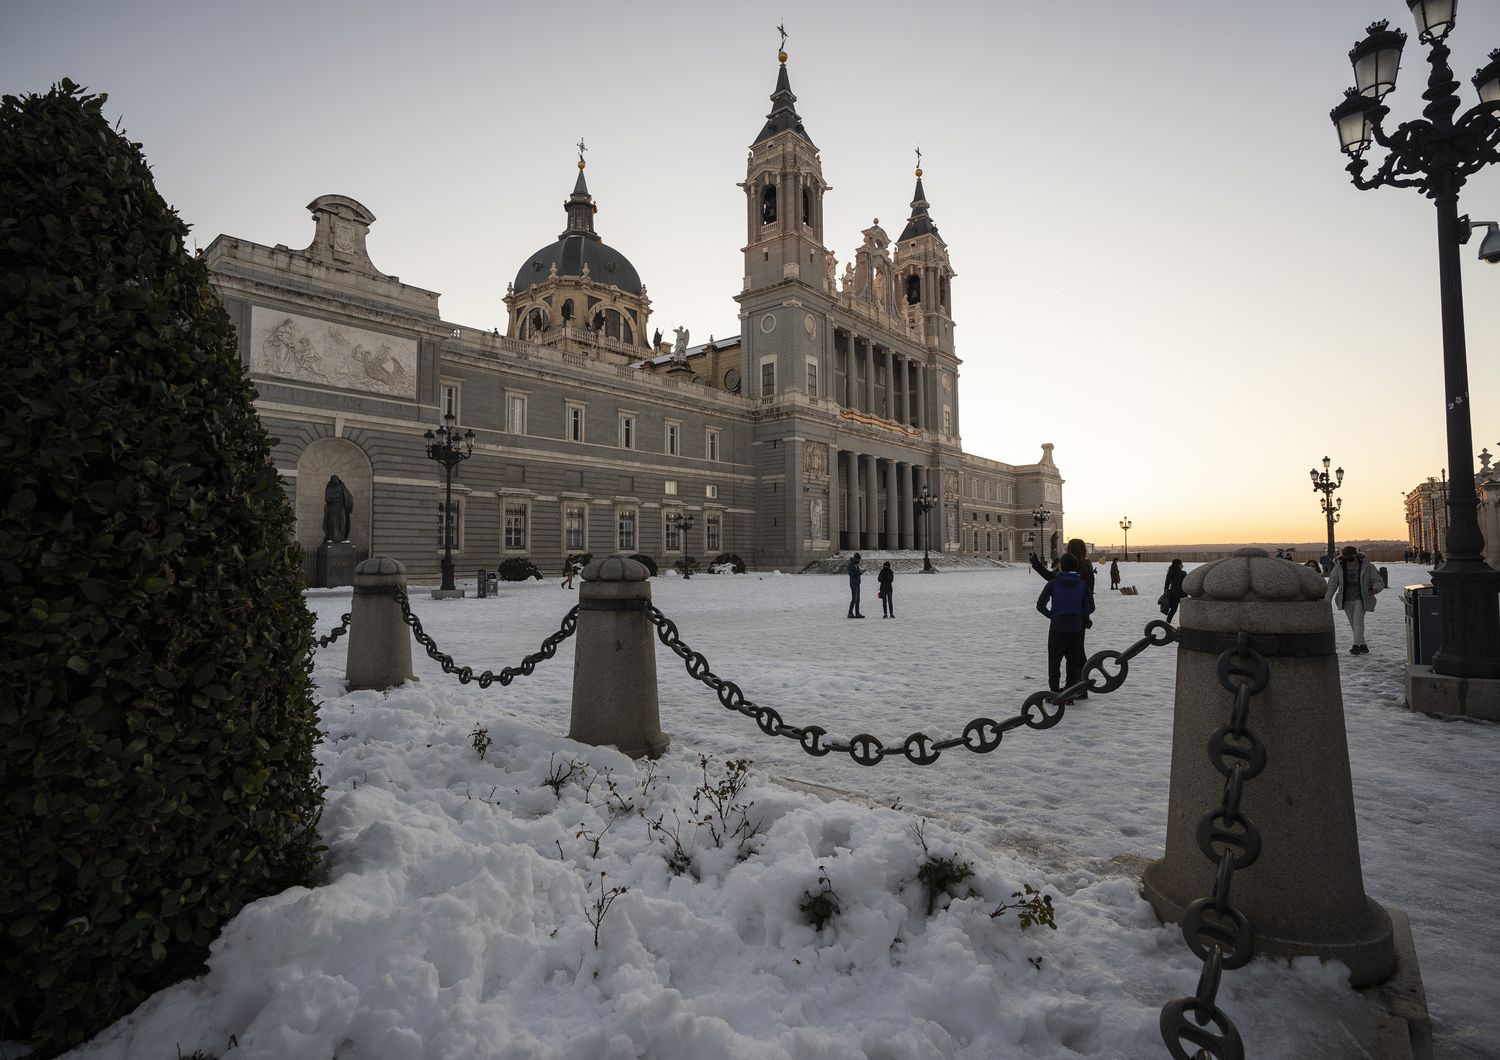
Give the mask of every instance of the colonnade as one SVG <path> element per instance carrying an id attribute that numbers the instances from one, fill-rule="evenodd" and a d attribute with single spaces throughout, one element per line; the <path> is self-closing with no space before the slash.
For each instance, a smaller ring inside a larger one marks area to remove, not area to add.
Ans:
<path id="1" fill-rule="evenodd" d="M 837 451 L 831 515 L 838 548 L 845 550 L 902 550 L 941 549 L 943 506 L 939 503 L 925 519 L 915 511 L 914 503 L 925 484 L 933 498 L 941 498 L 940 469 L 848 450 Z M 929 544 L 926 524 L 930 524 L 932 540 Z"/>
<path id="2" fill-rule="evenodd" d="M 876 344 L 872 339 L 842 330 L 846 344 L 844 385 L 841 400 L 845 407 L 925 430 L 932 426 L 926 399 L 928 369 L 924 361 Z M 883 354 L 888 368 L 884 407 L 876 404 L 875 369 L 878 354 Z"/>

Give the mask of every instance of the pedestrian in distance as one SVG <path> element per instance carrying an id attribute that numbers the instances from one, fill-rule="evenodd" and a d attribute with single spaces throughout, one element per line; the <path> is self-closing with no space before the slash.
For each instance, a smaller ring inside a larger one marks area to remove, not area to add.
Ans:
<path id="1" fill-rule="evenodd" d="M 1088 617 L 1095 609 L 1095 572 L 1093 564 L 1088 560 L 1086 543 L 1080 538 L 1068 539 L 1063 556 L 1071 555 L 1075 561 L 1073 569 L 1079 576 L 1084 585 L 1089 605 L 1083 615 L 1081 630 L 1085 630 L 1092 627 L 1092 620 Z M 1052 570 L 1047 570 L 1036 555 L 1032 553 L 1031 564 L 1036 572 L 1049 582 L 1056 579 L 1065 568 L 1061 562 L 1061 557 L 1055 562 Z M 1079 649 L 1081 653 L 1085 651 L 1084 637 L 1080 632 Z M 1080 694 L 1079 698 L 1087 698 L 1087 691 Z"/>
<path id="2" fill-rule="evenodd" d="M 1118 590 L 1120 585 L 1121 578 L 1117 559 L 1112 559 L 1110 566 L 1110 570 L 1111 590 Z"/>
<path id="3" fill-rule="evenodd" d="M 893 588 L 894 572 L 889 561 L 885 561 L 877 577 L 879 587 L 878 594 L 881 600 L 883 612 L 882 618 L 893 618 Z"/>
<path id="4" fill-rule="evenodd" d="M 1374 566 L 1360 557 L 1356 548 L 1351 545 L 1344 547 L 1330 575 L 1325 599 L 1333 601 L 1334 606 L 1343 610 L 1350 624 L 1353 640 L 1350 653 L 1357 655 L 1370 653 L 1365 640 L 1365 614 L 1374 609 L 1376 596 L 1385 586 Z"/>
<path id="5" fill-rule="evenodd" d="M 1070 551 L 1060 556 L 1060 570 L 1048 580 L 1037 601 L 1037 609 L 1050 622 L 1047 644 L 1049 690 L 1056 692 L 1077 683 L 1084 664 L 1084 629 L 1089 615 L 1094 609 L 1094 601 L 1078 571 L 1079 561 Z M 1072 699 L 1060 701 L 1066 706 Z"/>
<path id="6" fill-rule="evenodd" d="M 1183 585 L 1185 577 L 1182 561 L 1174 558 L 1170 563 L 1164 582 L 1164 591 L 1158 602 L 1159 606 L 1169 623 L 1173 620 L 1181 601 L 1186 595 Z"/>
<path id="7" fill-rule="evenodd" d="M 850 586 L 851 598 L 847 618 L 864 618 L 860 606 L 860 580 L 864 571 L 861 562 L 861 554 L 856 552 L 848 562 L 847 569 Z"/>
<path id="8" fill-rule="evenodd" d="M 561 587 L 568 589 L 573 588 L 574 579 L 580 570 L 581 566 L 579 559 L 576 555 L 569 555 L 565 561 L 564 577 L 561 583 Z"/>

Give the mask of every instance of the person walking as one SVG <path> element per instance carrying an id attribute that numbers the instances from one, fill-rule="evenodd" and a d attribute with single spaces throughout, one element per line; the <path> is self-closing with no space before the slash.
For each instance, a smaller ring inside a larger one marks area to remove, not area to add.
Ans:
<path id="1" fill-rule="evenodd" d="M 1350 654 L 1368 654 L 1369 650 L 1365 640 L 1365 614 L 1374 609 L 1376 596 L 1385 586 L 1374 566 L 1360 557 L 1356 548 L 1350 545 L 1344 547 L 1331 572 L 1325 598 L 1332 601 L 1334 606 L 1343 610 L 1350 624 L 1353 638 Z"/>
<path id="2" fill-rule="evenodd" d="M 1164 582 L 1164 590 L 1158 604 L 1169 623 L 1173 620 L 1181 601 L 1186 595 L 1183 585 L 1185 577 L 1182 561 L 1174 558 L 1170 563 Z"/>
<path id="3" fill-rule="evenodd" d="M 1094 601 L 1078 571 L 1079 561 L 1070 551 L 1060 556 L 1060 570 L 1049 579 L 1037 601 L 1036 608 L 1050 622 L 1047 645 L 1049 690 L 1057 692 L 1078 682 L 1084 663 L 1084 629 L 1089 615 L 1094 609 Z M 1072 699 L 1062 700 L 1063 705 L 1071 704 Z"/>
<path id="4" fill-rule="evenodd" d="M 892 596 L 894 572 L 889 561 L 885 561 L 877 577 L 879 588 L 879 596 L 881 600 L 883 611 L 882 618 L 894 618 Z"/>
<path id="5" fill-rule="evenodd" d="M 1121 578 L 1117 559 L 1112 559 L 1110 566 L 1110 570 L 1111 590 L 1118 590 L 1120 585 Z"/>
<path id="6" fill-rule="evenodd" d="M 568 589 L 573 588 L 574 579 L 581 568 L 579 557 L 570 554 L 565 561 L 564 577 L 561 583 L 561 587 Z"/>
<path id="7" fill-rule="evenodd" d="M 860 582 L 863 572 L 860 553 L 856 552 L 848 562 L 847 569 L 850 586 L 851 598 L 847 618 L 864 618 L 860 606 Z"/>

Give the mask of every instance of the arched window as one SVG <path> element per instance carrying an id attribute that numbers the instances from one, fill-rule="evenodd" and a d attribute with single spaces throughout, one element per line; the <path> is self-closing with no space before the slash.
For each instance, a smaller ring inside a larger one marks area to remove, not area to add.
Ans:
<path id="1" fill-rule="evenodd" d="M 523 337 L 536 337 L 542 335 L 547 330 L 547 317 L 545 311 L 538 307 L 530 310 L 527 316 L 523 333 Z"/>
<path id="2" fill-rule="evenodd" d="M 811 190 L 808 188 L 802 188 L 802 224 L 806 226 L 811 226 L 812 201 Z"/>
<path id="3" fill-rule="evenodd" d="M 763 224 L 774 223 L 777 219 L 777 194 L 775 185 L 768 185 L 761 195 L 761 211 Z"/>
<path id="4" fill-rule="evenodd" d="M 621 317 L 618 311 L 614 309 L 608 309 L 604 315 L 604 331 L 606 337 L 619 340 L 621 336 Z"/>
<path id="5" fill-rule="evenodd" d="M 949 289 L 947 277 L 942 277 L 939 281 L 939 292 L 940 304 L 945 310 L 948 306 L 949 298 Z"/>
<path id="6" fill-rule="evenodd" d="M 574 315 L 574 304 L 572 300 L 568 299 L 563 304 L 560 311 L 561 318 L 564 324 L 569 323 Z"/>
<path id="7" fill-rule="evenodd" d="M 919 303 L 921 299 L 921 284 L 919 274 L 913 272 L 908 276 L 906 284 L 906 300 L 908 304 L 914 305 Z"/>
<path id="8" fill-rule="evenodd" d="M 632 330 L 628 322 L 622 321 L 621 327 L 622 339 L 627 344 L 633 344 L 634 342 Z"/>

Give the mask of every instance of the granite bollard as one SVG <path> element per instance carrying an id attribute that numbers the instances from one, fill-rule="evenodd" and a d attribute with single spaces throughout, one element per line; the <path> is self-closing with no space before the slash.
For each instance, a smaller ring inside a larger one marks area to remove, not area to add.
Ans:
<path id="1" fill-rule="evenodd" d="M 349 690 L 366 689 L 385 690 L 413 679 L 411 652 L 412 635 L 402 616 L 400 605 L 393 595 L 394 590 L 406 588 L 404 565 L 390 557 L 376 556 L 358 563 L 353 572 L 353 594 L 346 668 L 346 682 Z"/>
<path id="2" fill-rule="evenodd" d="M 646 612 L 652 596 L 647 568 L 622 553 L 595 560 L 582 570 L 575 648 L 575 667 L 569 738 L 592 745 L 611 745 L 633 758 L 656 757 L 667 751 L 671 738 L 660 729 L 654 631 Z"/>
<path id="3" fill-rule="evenodd" d="M 1200 849 L 1196 835 L 1200 818 L 1221 804 L 1226 780 L 1209 759 L 1208 738 L 1230 718 L 1235 697 L 1218 681 L 1217 660 L 1243 630 L 1270 667 L 1266 689 L 1250 698 L 1247 727 L 1265 747 L 1265 770 L 1244 783 L 1239 810 L 1261 833 L 1258 860 L 1234 874 L 1229 904 L 1247 916 L 1254 930 L 1256 954 L 1281 958 L 1308 955 L 1345 962 L 1354 987 L 1385 981 L 1395 969 L 1396 950 L 1390 913 L 1364 894 L 1332 613 L 1324 598 L 1326 584 L 1321 575 L 1301 565 L 1268 558 L 1262 549 L 1242 549 L 1233 557 L 1199 567 L 1188 574 L 1181 615 L 1165 857 L 1147 866 L 1143 892 L 1162 922 L 1179 922 L 1190 903 L 1214 894 L 1216 866 Z"/>

